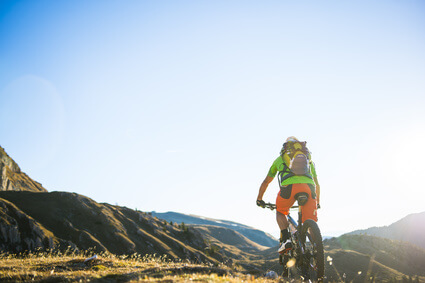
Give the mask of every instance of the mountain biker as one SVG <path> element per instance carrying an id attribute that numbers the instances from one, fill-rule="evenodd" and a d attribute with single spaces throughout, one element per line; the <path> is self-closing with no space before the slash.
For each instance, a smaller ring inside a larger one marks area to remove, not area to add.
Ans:
<path id="1" fill-rule="evenodd" d="M 286 176 L 287 178 L 283 177 L 281 183 L 279 184 L 281 188 L 276 200 L 276 208 L 277 212 L 276 219 L 281 232 L 280 240 L 281 244 L 278 250 L 279 253 L 284 253 L 292 249 L 292 244 L 290 238 L 290 233 L 288 229 L 289 224 L 287 218 L 290 207 L 295 203 L 295 195 L 302 192 L 308 194 L 308 200 L 304 206 L 302 206 L 302 223 L 307 219 L 311 219 L 317 222 L 317 207 L 319 206 L 320 194 L 320 187 L 315 169 L 314 163 L 310 159 L 309 155 L 309 174 L 301 176 Z M 273 163 L 266 177 L 260 187 L 257 199 L 257 205 L 264 208 L 265 207 L 265 203 L 262 199 L 265 192 L 269 184 L 273 180 L 277 173 L 285 175 L 289 166 L 282 156 L 284 156 L 285 144 L 282 149 L 281 154 Z M 291 136 L 286 139 L 286 142 L 300 142 L 296 137 Z"/>

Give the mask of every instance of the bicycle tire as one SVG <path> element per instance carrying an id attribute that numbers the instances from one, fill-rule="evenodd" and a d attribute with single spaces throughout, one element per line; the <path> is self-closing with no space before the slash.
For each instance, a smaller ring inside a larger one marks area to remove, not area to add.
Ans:
<path id="1" fill-rule="evenodd" d="M 302 225 L 301 241 L 305 252 L 303 258 L 302 272 L 305 278 L 305 279 L 309 279 L 315 282 L 323 282 L 324 274 L 324 251 L 321 233 L 319 228 L 316 222 L 312 220 L 306 220 Z"/>

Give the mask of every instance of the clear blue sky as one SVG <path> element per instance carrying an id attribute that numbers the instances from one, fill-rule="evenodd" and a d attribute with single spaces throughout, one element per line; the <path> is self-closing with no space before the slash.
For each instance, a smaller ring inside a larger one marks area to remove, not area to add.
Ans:
<path id="1" fill-rule="evenodd" d="M 0 0 L 0 144 L 18 163 L 23 171 L 44 185 L 49 191 L 60 190 L 80 193 L 96 200 L 146 211 L 174 211 L 236 221 L 277 234 L 274 213 L 256 207 L 255 202 L 259 187 L 286 137 L 294 135 L 308 141 L 317 169 L 322 189 L 322 208 L 319 212 L 319 223 L 325 235 L 335 235 L 355 229 L 389 224 L 411 213 L 425 210 L 424 160 L 425 128 L 425 1 L 163 1 L 10 1 Z M 264 198 L 273 202 L 278 191 L 277 181 L 273 181 Z"/>

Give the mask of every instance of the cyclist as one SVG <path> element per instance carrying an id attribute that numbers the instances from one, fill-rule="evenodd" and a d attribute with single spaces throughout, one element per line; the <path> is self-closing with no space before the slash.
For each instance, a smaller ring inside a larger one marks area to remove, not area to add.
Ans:
<path id="1" fill-rule="evenodd" d="M 265 192 L 269 184 L 273 180 L 277 173 L 281 174 L 281 183 L 279 184 L 281 188 L 276 200 L 276 208 L 277 212 L 276 219 L 281 232 L 280 240 L 281 244 L 278 250 L 279 253 L 284 253 L 292 249 L 292 244 L 290 238 L 290 233 L 288 229 L 289 224 L 287 218 L 290 207 L 295 203 L 295 195 L 302 192 L 308 194 L 308 200 L 302 208 L 302 223 L 307 219 L 311 219 L 317 222 L 317 208 L 319 204 L 320 194 L 320 186 L 317 177 L 314 164 L 310 159 L 309 162 L 309 173 L 301 176 L 295 175 L 287 175 L 290 174 L 287 170 L 290 164 L 286 164 L 283 157 L 284 152 L 284 148 L 282 148 L 281 154 L 273 163 L 266 177 L 260 187 L 257 199 L 257 206 L 265 207 L 265 203 L 262 199 Z M 286 142 L 298 142 L 300 141 L 296 138 L 292 136 L 287 138 Z"/>

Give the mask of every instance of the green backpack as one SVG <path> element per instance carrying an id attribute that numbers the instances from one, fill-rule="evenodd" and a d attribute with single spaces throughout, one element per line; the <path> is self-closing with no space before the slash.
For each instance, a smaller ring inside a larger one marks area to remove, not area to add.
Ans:
<path id="1" fill-rule="evenodd" d="M 298 141 L 288 141 L 283 144 L 281 155 L 284 162 L 284 166 L 283 170 L 279 174 L 280 179 L 279 183 L 291 177 L 296 176 L 305 176 L 311 178 L 313 177 L 310 174 L 310 169 L 311 157 L 305 141 L 302 142 Z"/>

